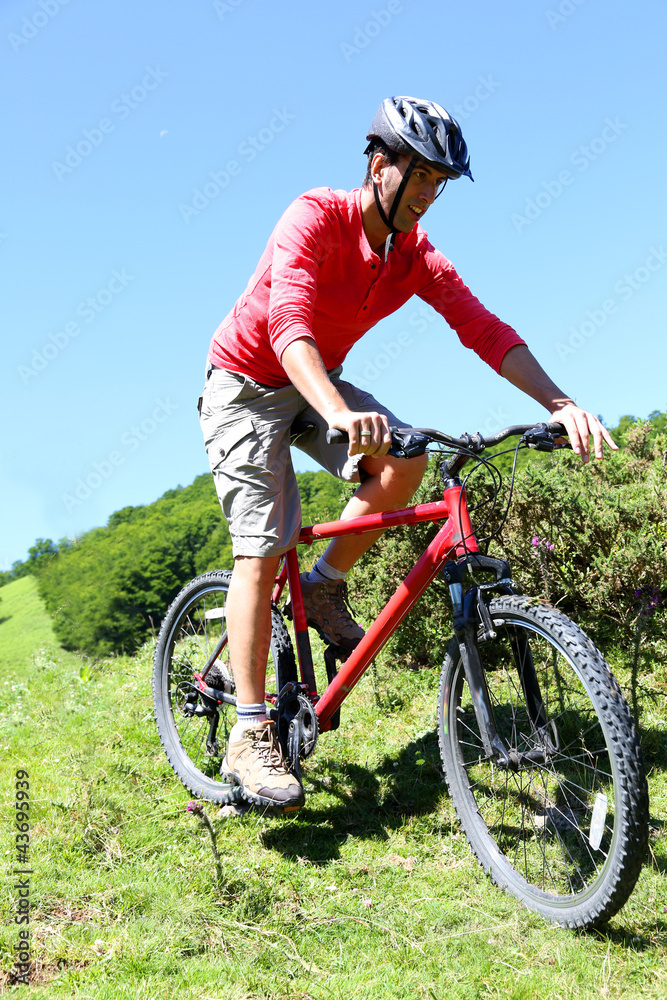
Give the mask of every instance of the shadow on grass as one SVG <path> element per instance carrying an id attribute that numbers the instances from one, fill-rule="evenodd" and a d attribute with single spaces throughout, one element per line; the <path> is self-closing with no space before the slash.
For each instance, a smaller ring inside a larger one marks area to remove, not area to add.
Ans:
<path id="1" fill-rule="evenodd" d="M 662 771 L 667 770 L 667 733 L 664 726 L 647 726 L 642 724 L 639 730 L 639 737 L 645 764 L 647 771 L 652 767 Z"/>
<path id="2" fill-rule="evenodd" d="M 658 918 L 654 923 L 655 933 L 652 938 L 637 934 L 635 930 L 623 928 L 601 928 L 579 931 L 578 933 L 583 937 L 589 938 L 594 937 L 600 940 L 611 942 L 631 951 L 642 952 L 651 951 L 657 947 L 664 947 L 667 943 L 667 921 Z"/>
<path id="3" fill-rule="evenodd" d="M 667 875 L 667 858 L 665 855 L 665 846 L 664 839 L 667 828 L 667 821 L 663 820 L 656 816 L 650 815 L 649 851 L 648 856 L 645 862 L 645 866 L 662 875 Z M 660 853 L 655 853 L 657 848 Z"/>
<path id="4" fill-rule="evenodd" d="M 367 839 L 388 840 L 390 832 L 401 827 L 409 817 L 433 814 L 447 793 L 441 769 L 436 733 L 430 733 L 407 745 L 396 758 L 386 756 L 375 770 L 356 765 L 323 760 L 319 771 L 323 776 L 308 776 L 309 782 L 319 790 L 336 797 L 338 802 L 325 808 L 309 807 L 307 802 L 296 822 L 287 826 L 274 826 L 262 832 L 261 839 L 266 849 L 273 849 L 292 859 L 304 858 L 313 864 L 325 864 L 340 857 L 340 846 L 351 836 Z M 448 821 L 442 832 L 449 832 L 452 824 Z"/>
<path id="5" fill-rule="evenodd" d="M 320 808 L 307 805 L 289 826 L 274 826 L 261 832 L 261 841 L 266 848 L 275 850 L 291 860 L 306 859 L 310 864 L 323 866 L 340 857 L 340 850 L 350 836 L 363 839 L 388 840 L 391 832 L 402 827 L 408 818 L 433 815 L 433 826 L 441 834 L 448 834 L 458 823 L 452 813 L 445 819 L 440 805 L 448 796 L 441 769 L 437 734 L 430 733 L 407 745 L 396 758 L 386 756 L 374 770 L 357 765 L 324 760 L 317 776 L 308 775 L 311 785 L 337 799 L 331 806 Z M 636 928 L 622 927 L 593 929 L 579 933 L 597 936 L 636 951 L 649 951 L 667 944 L 667 921 L 659 918 L 652 927 L 652 936 L 637 935 Z M 663 875 L 667 873 L 667 860 L 651 851 L 644 863 Z M 651 827 L 661 836 L 667 823 L 652 816 Z"/>

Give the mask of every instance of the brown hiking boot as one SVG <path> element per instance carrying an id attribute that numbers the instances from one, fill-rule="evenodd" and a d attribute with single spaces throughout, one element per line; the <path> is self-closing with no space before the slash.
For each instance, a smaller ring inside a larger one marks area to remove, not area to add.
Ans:
<path id="1" fill-rule="evenodd" d="M 324 641 L 350 651 L 355 648 L 366 632 L 350 616 L 346 581 L 309 582 L 307 572 L 300 575 L 307 624 L 315 629 Z"/>
<path id="2" fill-rule="evenodd" d="M 246 727 L 243 739 L 237 742 L 230 742 L 221 769 L 221 774 L 232 776 L 241 784 L 244 798 L 257 805 L 277 807 L 284 812 L 299 810 L 304 802 L 303 788 L 295 776 L 289 772 L 277 736 L 275 725 L 271 720 Z"/>

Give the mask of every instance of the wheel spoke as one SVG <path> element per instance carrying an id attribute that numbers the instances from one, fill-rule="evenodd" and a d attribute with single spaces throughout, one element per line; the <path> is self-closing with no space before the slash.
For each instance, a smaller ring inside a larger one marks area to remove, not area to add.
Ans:
<path id="1" fill-rule="evenodd" d="M 536 606 L 519 597 L 504 597 L 491 601 L 497 638 L 479 645 L 497 731 L 510 753 L 511 765 L 500 768 L 496 759 L 486 756 L 458 645 L 453 643 L 442 671 L 439 717 L 440 744 L 448 783 L 461 823 L 480 860 L 493 871 L 497 881 L 535 909 L 556 920 L 567 922 L 567 908 L 583 907 L 575 922 L 582 927 L 608 917 L 624 903 L 640 870 L 642 846 L 647 836 L 647 802 L 638 741 L 618 686 L 600 654 L 564 616 L 550 607 Z M 618 795 L 618 773 L 624 774 L 624 796 Z M 446 705 L 450 720 L 442 718 Z"/>

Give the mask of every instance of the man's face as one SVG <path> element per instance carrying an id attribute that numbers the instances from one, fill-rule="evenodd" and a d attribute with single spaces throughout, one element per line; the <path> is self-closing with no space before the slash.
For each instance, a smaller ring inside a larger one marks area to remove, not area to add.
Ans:
<path id="1" fill-rule="evenodd" d="M 424 161 L 419 161 L 415 166 L 409 178 L 393 220 L 395 228 L 401 232 L 409 232 L 422 217 L 441 189 L 448 176 Z M 396 164 L 383 166 L 378 169 L 381 203 L 388 216 L 395 196 L 411 158 L 407 153 L 399 159 Z"/>

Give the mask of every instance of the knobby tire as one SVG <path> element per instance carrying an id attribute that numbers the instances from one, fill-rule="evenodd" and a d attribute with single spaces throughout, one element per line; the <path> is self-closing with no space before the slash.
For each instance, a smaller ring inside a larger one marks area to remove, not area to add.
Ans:
<path id="1" fill-rule="evenodd" d="M 240 788 L 221 778 L 220 771 L 230 730 L 236 719 L 235 706 L 222 702 L 214 710 L 217 715 L 217 733 L 213 744 L 207 743 L 212 717 L 192 714 L 190 708 L 207 704 L 196 691 L 193 676 L 201 671 L 222 636 L 226 636 L 224 610 L 231 577 L 231 571 L 215 571 L 198 576 L 181 590 L 170 606 L 160 629 L 154 658 L 153 681 L 153 705 L 159 737 L 170 765 L 183 784 L 194 796 L 220 804 L 231 804 L 240 798 Z M 275 672 L 277 692 L 289 680 L 297 679 L 292 643 L 279 611 L 272 605 L 272 634 L 266 682 Z M 226 643 L 216 661 L 225 679 L 225 687 L 231 694 L 235 690 L 229 662 L 228 648 Z"/>
<path id="2" fill-rule="evenodd" d="M 457 641 L 453 639 L 442 667 L 438 702 L 438 735 L 445 777 L 460 823 L 479 862 L 495 883 L 549 920 L 571 928 L 599 926 L 611 918 L 629 898 L 639 876 L 648 841 L 648 794 L 638 739 L 627 703 L 600 652 L 570 619 L 549 606 L 524 597 L 508 596 L 491 600 L 489 610 L 497 638 L 479 642 L 497 728 L 509 749 L 522 761 L 516 770 L 504 769 L 485 754 Z M 531 656 L 549 723 L 545 733 L 531 722 L 520 678 L 521 661 Z M 529 752 L 545 758 L 538 763 L 521 756 Z"/>

